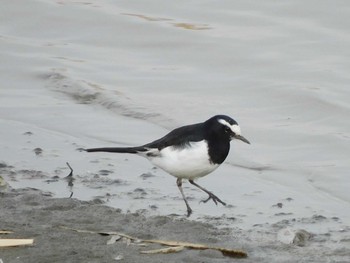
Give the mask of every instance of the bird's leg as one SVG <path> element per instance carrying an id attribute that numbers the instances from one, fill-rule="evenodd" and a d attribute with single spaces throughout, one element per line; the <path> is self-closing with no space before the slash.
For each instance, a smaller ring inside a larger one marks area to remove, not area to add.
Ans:
<path id="1" fill-rule="evenodd" d="M 188 217 L 192 214 L 192 210 L 188 203 L 188 201 L 187 201 L 182 188 L 182 180 L 183 179 L 179 178 L 177 180 L 177 185 L 180 191 L 182 196 L 187 208 L 187 217 Z"/>
<path id="2" fill-rule="evenodd" d="M 224 202 L 219 198 L 211 192 L 204 188 L 199 185 L 192 180 L 189 180 L 189 182 L 193 185 L 197 187 L 208 194 L 210 196 L 207 199 L 200 201 L 205 203 L 208 202 L 211 198 L 216 205 L 217 205 L 217 202 L 221 203 L 222 205 L 226 206 L 226 203 Z"/>

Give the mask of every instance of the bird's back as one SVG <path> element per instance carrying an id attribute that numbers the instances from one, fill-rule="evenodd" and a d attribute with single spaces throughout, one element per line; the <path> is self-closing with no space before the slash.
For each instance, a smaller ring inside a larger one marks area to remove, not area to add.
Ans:
<path id="1" fill-rule="evenodd" d="M 198 124 L 194 124 L 180 127 L 173 130 L 163 137 L 159 139 L 145 145 L 143 145 L 143 147 L 148 148 L 156 148 L 159 150 L 161 150 L 167 147 L 172 146 L 176 148 L 181 148 L 185 147 L 191 142 L 198 142 L 204 139 L 204 130 L 203 123 L 196 123 Z"/>

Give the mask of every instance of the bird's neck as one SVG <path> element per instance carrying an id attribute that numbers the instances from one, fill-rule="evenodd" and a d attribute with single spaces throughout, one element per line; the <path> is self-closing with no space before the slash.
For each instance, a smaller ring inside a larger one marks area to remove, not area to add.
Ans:
<path id="1" fill-rule="evenodd" d="M 223 163 L 227 156 L 229 152 L 230 148 L 230 142 L 223 141 L 217 140 L 209 140 L 208 143 L 208 153 L 210 157 L 212 163 L 216 164 L 220 164 Z"/>

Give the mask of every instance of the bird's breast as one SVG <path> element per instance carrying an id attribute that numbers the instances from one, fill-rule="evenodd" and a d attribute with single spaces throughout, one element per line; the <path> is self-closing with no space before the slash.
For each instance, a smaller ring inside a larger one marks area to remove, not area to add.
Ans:
<path id="1" fill-rule="evenodd" d="M 204 176 L 210 173 L 216 169 L 220 165 L 211 163 L 208 151 L 208 143 L 205 141 L 198 142 L 192 142 L 182 147 L 177 147 L 171 146 L 161 149 L 158 154 L 153 156 L 149 156 L 148 159 L 155 165 L 172 175 L 179 178 L 189 179 L 193 179 Z"/>

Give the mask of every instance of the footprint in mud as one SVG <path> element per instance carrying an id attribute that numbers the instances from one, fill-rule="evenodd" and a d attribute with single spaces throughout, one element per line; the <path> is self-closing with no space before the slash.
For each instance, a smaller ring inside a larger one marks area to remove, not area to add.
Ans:
<path id="1" fill-rule="evenodd" d="M 23 135 L 30 136 L 34 134 L 30 131 L 26 131 L 28 132 L 24 132 Z"/>
<path id="2" fill-rule="evenodd" d="M 34 149 L 33 148 L 33 152 L 37 155 L 35 156 L 41 156 L 43 152 L 43 149 L 39 147 L 38 147 Z"/>
<path id="3" fill-rule="evenodd" d="M 99 170 L 99 172 L 98 173 L 103 176 L 108 176 L 110 174 L 115 173 L 113 171 L 104 169 L 103 170 Z"/>
<path id="4" fill-rule="evenodd" d="M 46 173 L 42 171 L 26 169 L 22 169 L 17 171 L 17 175 L 24 179 L 45 179 L 49 178 L 49 175 Z"/>
<path id="5" fill-rule="evenodd" d="M 322 215 L 321 215 L 316 214 L 311 217 L 305 218 L 301 218 L 300 221 L 302 223 L 309 223 L 313 224 L 321 222 L 329 221 L 330 220 L 326 217 Z"/>
<path id="6" fill-rule="evenodd" d="M 272 207 L 278 208 L 282 208 L 283 207 L 283 203 L 279 202 L 279 203 L 272 205 Z"/>
<path id="7" fill-rule="evenodd" d="M 153 210 L 157 210 L 158 208 L 158 206 L 156 205 L 150 205 L 149 208 Z"/>
<path id="8" fill-rule="evenodd" d="M 149 179 L 147 178 L 155 177 L 155 175 L 149 172 L 148 173 L 144 173 L 139 176 L 144 180 Z"/>
<path id="9" fill-rule="evenodd" d="M 134 199 L 144 199 L 147 194 L 146 190 L 142 188 L 137 188 L 132 191 L 127 193 L 128 195 L 129 196 Z"/>
<path id="10" fill-rule="evenodd" d="M 275 216 L 286 216 L 293 215 L 293 213 L 289 213 L 281 212 L 282 213 L 277 213 L 273 215 Z"/>

